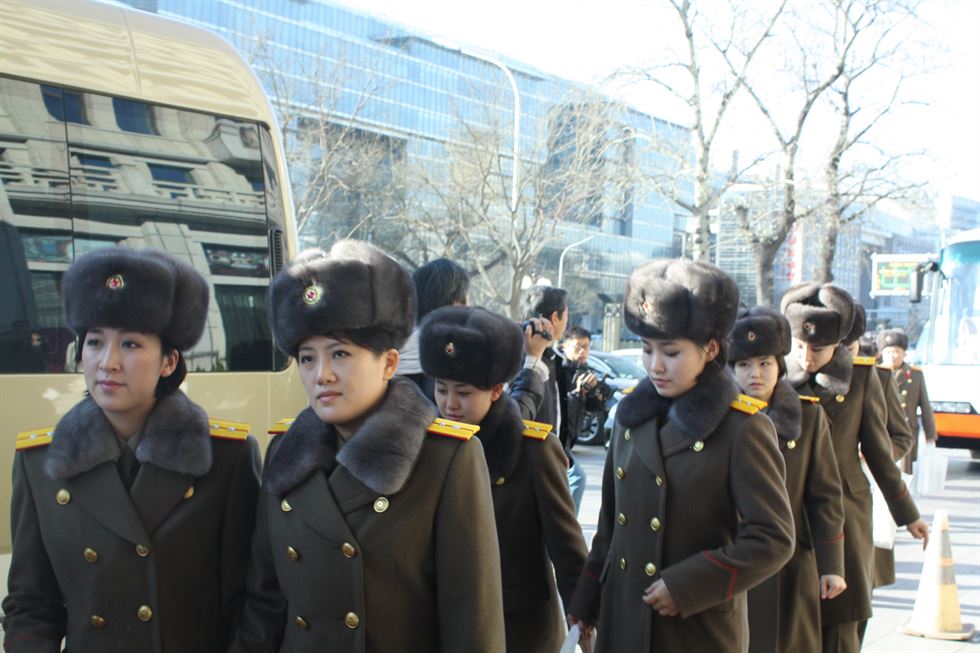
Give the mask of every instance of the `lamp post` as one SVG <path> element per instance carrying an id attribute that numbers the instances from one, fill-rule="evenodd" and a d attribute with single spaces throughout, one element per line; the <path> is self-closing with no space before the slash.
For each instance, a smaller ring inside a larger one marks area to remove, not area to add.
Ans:
<path id="1" fill-rule="evenodd" d="M 595 234 L 584 238 L 569 245 L 563 249 L 560 255 L 559 260 L 557 283 L 558 288 L 563 288 L 563 273 L 564 259 L 566 255 L 570 250 L 595 238 Z"/>
<path id="2" fill-rule="evenodd" d="M 511 70 L 499 60 L 491 56 L 468 49 L 452 42 L 437 38 L 431 38 L 430 41 L 440 46 L 495 66 L 501 70 L 507 78 L 511 86 L 514 98 L 513 153 L 512 186 L 509 207 L 512 213 L 516 214 L 519 191 L 520 161 L 520 131 L 521 109 L 520 92 L 515 78 Z"/>

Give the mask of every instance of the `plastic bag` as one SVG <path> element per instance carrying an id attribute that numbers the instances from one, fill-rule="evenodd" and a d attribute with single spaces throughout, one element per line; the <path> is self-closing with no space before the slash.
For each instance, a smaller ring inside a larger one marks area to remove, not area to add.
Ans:
<path id="1" fill-rule="evenodd" d="M 934 443 L 927 443 L 925 447 L 920 449 L 919 457 L 913 464 L 913 483 L 915 495 L 937 494 L 942 492 L 944 488 L 948 464 L 948 459 L 944 454 L 940 454 Z"/>
<path id="2" fill-rule="evenodd" d="M 580 629 L 578 624 L 576 624 L 571 627 L 559 652 L 560 653 L 575 653 L 580 637 Z M 592 639 L 586 641 L 585 645 L 581 648 L 583 653 L 591 653 L 592 649 L 591 643 Z"/>
<path id="3" fill-rule="evenodd" d="M 882 492 L 866 464 L 862 460 L 862 468 L 868 479 L 870 484 L 872 497 L 873 539 L 875 547 L 889 550 L 893 550 L 897 531 L 897 525 L 892 517 Z"/>

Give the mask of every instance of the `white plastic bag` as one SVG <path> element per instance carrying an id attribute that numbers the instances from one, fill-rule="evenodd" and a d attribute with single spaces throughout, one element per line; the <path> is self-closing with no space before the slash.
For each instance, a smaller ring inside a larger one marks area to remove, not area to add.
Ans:
<path id="1" fill-rule="evenodd" d="M 938 494 L 942 492 L 944 488 L 948 464 L 948 458 L 943 454 L 939 453 L 934 443 L 927 443 L 925 447 L 920 448 L 918 458 L 913 464 L 913 477 L 914 491 L 916 495 Z"/>
<path id="2" fill-rule="evenodd" d="M 580 629 L 577 623 L 570 628 L 565 640 L 559 652 L 560 653 L 575 653 L 580 637 Z M 585 644 L 582 648 L 583 653 L 591 653 L 592 649 L 591 642 L 593 640 L 586 640 Z"/>
<path id="3" fill-rule="evenodd" d="M 874 547 L 893 550 L 897 531 L 897 525 L 892 517 L 887 504 L 881 491 L 866 464 L 862 460 L 862 468 L 870 483 L 872 497 L 873 537 Z"/>

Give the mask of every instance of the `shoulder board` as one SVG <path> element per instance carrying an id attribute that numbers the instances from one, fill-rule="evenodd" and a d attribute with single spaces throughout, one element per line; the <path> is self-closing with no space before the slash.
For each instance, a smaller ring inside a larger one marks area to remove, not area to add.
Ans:
<path id="1" fill-rule="evenodd" d="M 275 436 L 280 435 L 286 432 L 295 420 L 295 418 L 284 418 L 279 420 L 268 428 L 268 434 L 271 436 Z"/>
<path id="2" fill-rule="evenodd" d="M 740 393 L 730 404 L 732 408 L 751 415 L 766 407 L 768 403 Z"/>
<path id="3" fill-rule="evenodd" d="M 876 361 L 875 357 L 865 356 L 854 356 L 852 360 L 854 365 L 869 366 L 875 365 Z"/>
<path id="4" fill-rule="evenodd" d="M 819 404 L 821 400 L 818 396 L 803 395 L 799 395 L 800 400 L 814 404 Z"/>
<path id="5" fill-rule="evenodd" d="M 17 435 L 15 447 L 17 451 L 24 450 L 51 444 L 54 427 L 47 427 L 45 428 L 22 432 Z"/>
<path id="6" fill-rule="evenodd" d="M 462 440 L 470 440 L 479 430 L 479 426 L 448 420 L 441 418 L 437 418 L 427 428 L 428 433 L 450 437 Z"/>
<path id="7" fill-rule="evenodd" d="M 525 428 L 523 432 L 524 437 L 540 440 L 546 440 L 553 427 L 551 424 L 542 423 L 529 420 L 523 420 Z"/>
<path id="8" fill-rule="evenodd" d="M 214 438 L 242 441 L 246 439 L 250 432 L 251 425 L 247 423 L 239 423 L 209 418 L 210 435 Z"/>

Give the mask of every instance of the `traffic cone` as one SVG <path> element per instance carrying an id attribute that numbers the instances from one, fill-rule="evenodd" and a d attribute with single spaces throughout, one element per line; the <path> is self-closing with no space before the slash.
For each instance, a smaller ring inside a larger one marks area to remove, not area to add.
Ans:
<path id="1" fill-rule="evenodd" d="M 950 540 L 948 515 L 946 510 L 937 510 L 923 568 L 911 619 L 900 630 L 905 634 L 922 637 L 949 640 L 968 640 L 973 636 L 974 628 L 972 624 L 962 624 Z"/>

